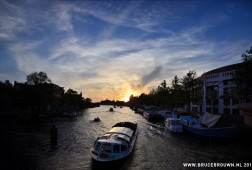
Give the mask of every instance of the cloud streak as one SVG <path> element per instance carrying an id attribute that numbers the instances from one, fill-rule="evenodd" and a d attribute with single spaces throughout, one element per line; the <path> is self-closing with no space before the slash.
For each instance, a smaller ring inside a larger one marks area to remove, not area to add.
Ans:
<path id="1" fill-rule="evenodd" d="M 162 67 L 161 66 L 157 66 L 154 70 L 149 73 L 145 75 L 141 78 L 141 85 L 144 86 L 149 82 L 159 77 L 160 71 L 161 73 Z"/>

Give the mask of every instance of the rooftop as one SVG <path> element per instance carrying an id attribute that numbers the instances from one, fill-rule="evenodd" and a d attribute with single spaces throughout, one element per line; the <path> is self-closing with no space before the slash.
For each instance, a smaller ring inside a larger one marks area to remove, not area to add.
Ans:
<path id="1" fill-rule="evenodd" d="M 234 64 L 218 68 L 214 69 L 203 74 L 202 75 L 202 76 L 211 75 L 219 73 L 226 72 L 239 69 L 242 68 L 243 63 L 236 63 L 238 64 Z"/>

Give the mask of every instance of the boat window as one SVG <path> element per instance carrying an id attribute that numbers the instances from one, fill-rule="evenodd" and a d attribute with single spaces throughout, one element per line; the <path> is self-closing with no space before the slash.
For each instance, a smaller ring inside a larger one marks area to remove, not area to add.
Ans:
<path id="1" fill-rule="evenodd" d="M 124 152 L 127 150 L 127 146 L 123 144 L 122 146 L 121 144 L 121 151 Z"/>
<path id="2" fill-rule="evenodd" d="M 102 146 L 102 150 L 108 153 L 111 153 L 111 144 L 109 143 L 103 143 Z"/>
<path id="3" fill-rule="evenodd" d="M 116 144 L 115 144 L 113 148 L 113 152 L 116 153 L 120 153 L 120 145 Z"/>
<path id="4" fill-rule="evenodd" d="M 101 146 L 101 144 L 102 143 L 98 142 L 95 148 L 95 150 L 99 150 Z"/>

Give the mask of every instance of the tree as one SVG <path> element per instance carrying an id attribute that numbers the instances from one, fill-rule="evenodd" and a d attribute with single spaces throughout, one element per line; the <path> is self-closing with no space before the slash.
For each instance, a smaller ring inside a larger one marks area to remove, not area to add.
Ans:
<path id="1" fill-rule="evenodd" d="M 164 79 L 162 83 L 161 81 L 161 83 L 158 87 L 156 91 L 156 93 L 157 105 L 160 106 L 164 107 L 164 106 L 169 104 L 169 93 L 170 89 L 171 88 L 167 87 L 167 85 L 165 80 Z"/>
<path id="2" fill-rule="evenodd" d="M 87 98 L 84 100 L 88 103 L 91 103 L 92 101 L 92 99 L 91 98 Z"/>
<path id="3" fill-rule="evenodd" d="M 251 62 L 252 60 L 252 47 L 251 45 L 250 50 L 246 50 L 246 53 L 244 53 L 241 55 L 242 59 L 242 60 L 244 63 L 247 62 Z"/>
<path id="4" fill-rule="evenodd" d="M 235 77 L 237 86 L 239 93 L 239 97 L 242 101 L 243 102 L 249 102 L 249 99 L 251 102 L 252 90 L 252 53 L 252 46 L 249 51 L 248 49 L 245 53 L 244 52 L 241 56 L 243 62 L 242 64 L 242 68 L 238 71 L 237 72 Z"/>
<path id="5" fill-rule="evenodd" d="M 177 109 L 178 106 L 182 106 L 184 103 L 185 93 L 183 89 L 182 88 L 182 84 L 181 86 L 180 80 L 177 76 L 177 74 L 172 81 L 171 92 L 172 107 L 175 107 Z"/>
<path id="6" fill-rule="evenodd" d="M 182 88 L 182 86 L 178 77 L 177 78 L 177 74 L 172 81 L 172 87 L 171 88 L 175 90 L 181 90 Z"/>
<path id="7" fill-rule="evenodd" d="M 192 95 L 194 92 L 195 87 L 196 83 L 195 85 L 196 82 L 195 81 L 197 76 L 196 75 L 196 71 L 194 70 L 190 71 L 185 75 L 187 76 L 184 76 L 181 82 L 185 91 L 186 99 L 187 104 L 188 102 L 188 108 L 190 111 L 190 108 L 192 100 Z"/>
<path id="8" fill-rule="evenodd" d="M 75 92 L 74 90 L 70 88 L 70 90 L 69 88 L 66 92 L 66 94 L 78 94 L 76 90 Z"/>
<path id="9" fill-rule="evenodd" d="M 45 72 L 40 71 L 39 73 L 35 72 L 32 73 L 26 76 L 27 82 L 29 84 L 35 84 L 35 85 L 43 83 L 51 83 L 51 79 L 49 78 Z"/>

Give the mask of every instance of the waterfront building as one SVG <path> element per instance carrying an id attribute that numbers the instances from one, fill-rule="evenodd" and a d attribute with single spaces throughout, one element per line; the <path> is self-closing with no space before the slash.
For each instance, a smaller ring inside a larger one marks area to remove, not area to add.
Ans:
<path id="1" fill-rule="evenodd" d="M 14 90 L 14 101 L 13 106 L 14 104 L 15 109 L 21 113 L 25 114 L 25 117 L 31 118 L 29 117 L 46 116 L 60 116 L 63 111 L 63 107 L 64 88 L 52 83 L 44 83 L 33 85 L 32 85 L 25 83 L 19 83 L 15 81 L 13 86 Z"/>
<path id="2" fill-rule="evenodd" d="M 222 67 L 214 69 L 205 73 L 201 76 L 201 79 L 203 83 L 203 87 L 202 91 L 203 91 L 202 99 L 200 102 L 196 103 L 192 103 L 190 109 L 193 111 L 202 112 L 206 112 L 222 114 L 240 114 L 238 109 L 236 105 L 240 103 L 246 102 L 247 101 L 242 101 L 239 96 L 237 85 L 237 81 L 236 80 L 238 71 L 242 70 L 243 68 L 243 63 L 237 63 L 239 64 L 235 64 Z"/>
<path id="3" fill-rule="evenodd" d="M 12 106 L 13 100 L 13 86 L 9 81 L 9 80 L 4 81 L 6 82 L 1 82 L 0 80 L 0 116 L 3 116 L 13 114 L 13 104 Z"/>
<path id="4" fill-rule="evenodd" d="M 66 111 L 68 113 L 79 111 L 83 108 L 86 107 L 85 103 L 87 100 L 85 102 L 82 96 L 82 93 L 78 94 L 75 90 L 70 89 L 65 93 L 64 88 L 52 83 L 45 83 L 35 84 L 23 83 L 15 81 L 13 86 L 7 79 L 4 83 L 0 81 L 0 117 L 17 117 L 26 120 L 35 119 L 38 117 L 47 117 L 64 116 Z M 91 103 L 91 98 L 88 102 Z"/>

